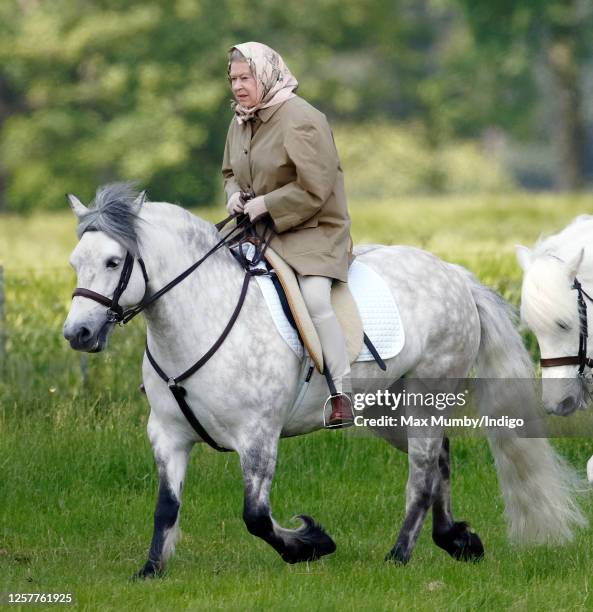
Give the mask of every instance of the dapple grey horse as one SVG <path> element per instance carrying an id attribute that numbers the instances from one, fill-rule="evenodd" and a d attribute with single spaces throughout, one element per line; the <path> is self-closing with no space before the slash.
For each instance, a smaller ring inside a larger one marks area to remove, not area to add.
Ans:
<path id="1" fill-rule="evenodd" d="M 216 444 L 239 453 L 244 482 L 244 521 L 249 532 L 265 540 L 289 563 L 312 560 L 335 551 L 334 541 L 309 517 L 302 515 L 302 525 L 294 530 L 280 526 L 272 517 L 269 497 L 280 437 L 309 433 L 322 427 L 322 407 L 328 393 L 325 381 L 317 371 L 312 375 L 306 401 L 293 411 L 302 364 L 276 330 L 258 286 L 252 282 L 237 320 L 221 347 L 203 367 L 183 382 L 187 405 Z M 406 344 L 398 356 L 387 360 L 385 373 L 372 362 L 353 363 L 352 379 L 384 379 L 386 387 L 404 375 L 428 379 L 465 377 L 473 367 L 478 377 L 509 379 L 533 376 L 530 360 L 511 321 L 505 301 L 478 283 L 467 271 L 416 248 L 372 245 L 357 248 L 357 257 L 383 277 L 396 298 L 406 332 Z M 127 253 L 143 260 L 148 278 L 136 264 L 118 301 L 123 308 L 132 307 L 161 288 L 201 257 L 222 237 L 213 225 L 172 204 L 149 202 L 125 183 L 99 188 L 93 206 L 88 208 L 72 195 L 68 198 L 78 221 L 79 242 L 70 257 L 80 288 L 112 297 L 120 280 Z M 149 349 L 163 371 L 176 376 L 213 346 L 234 311 L 245 274 L 228 248 L 220 248 L 183 281 L 144 311 Z M 526 542 L 568 541 L 582 517 L 572 495 L 570 471 L 545 440 L 506 436 L 491 441 L 511 536 Z M 455 522 L 450 509 L 448 441 L 441 429 L 425 437 L 410 437 L 407 443 L 409 466 L 404 523 L 387 558 L 401 564 L 408 562 L 428 509 L 433 508 L 433 541 L 458 560 L 475 560 L 484 554 L 480 538 L 463 522 Z M 164 382 L 144 356 L 143 379 L 151 410 L 147 427 L 160 477 L 153 535 L 147 561 L 138 574 L 147 578 L 160 573 L 174 548 L 183 483 L 190 450 L 199 439 Z M 103 351 L 115 323 L 103 304 L 77 294 L 64 325 L 64 335 L 75 350 L 91 352 Z M 504 392 L 481 397 L 481 410 L 487 414 L 494 403 L 507 405 L 510 413 L 521 415 L 523 401 Z"/>

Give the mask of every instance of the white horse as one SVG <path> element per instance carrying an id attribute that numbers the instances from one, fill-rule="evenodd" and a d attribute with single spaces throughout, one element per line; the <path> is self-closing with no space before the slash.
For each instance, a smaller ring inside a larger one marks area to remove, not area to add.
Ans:
<path id="1" fill-rule="evenodd" d="M 276 330 L 257 283 L 252 283 L 233 329 L 209 362 L 183 382 L 187 404 L 214 442 L 238 453 L 244 480 L 244 521 L 249 532 L 265 540 L 289 563 L 316 559 L 335 550 L 334 541 L 310 518 L 302 515 L 303 525 L 296 529 L 285 529 L 272 519 L 269 497 L 280 437 L 312 432 L 322 427 L 322 407 L 328 393 L 324 377 L 314 372 L 305 404 L 293 411 L 301 363 Z M 468 272 L 416 248 L 375 246 L 359 247 L 356 255 L 385 279 L 398 302 L 408 340 L 399 356 L 386 361 L 387 371 L 382 373 L 372 361 L 353 364 L 353 379 L 384 378 L 385 387 L 406 374 L 419 378 L 464 378 L 473 367 L 481 378 L 525 378 L 533 375 L 529 357 L 509 317 L 508 305 L 498 296 L 478 283 Z M 100 188 L 91 209 L 69 195 L 78 223 L 79 242 L 70 257 L 80 287 L 103 296 L 118 294 L 119 306 L 130 308 L 158 290 L 206 253 L 222 237 L 214 226 L 169 203 L 148 203 L 123 183 Z M 149 349 L 163 371 L 172 375 L 184 371 L 216 341 L 235 308 L 245 273 L 227 248 L 220 248 L 182 282 L 144 311 Z M 544 440 L 506 436 L 491 440 L 511 537 L 533 543 L 569 541 L 575 527 L 585 522 L 573 498 L 571 471 Z M 433 541 L 458 560 L 476 560 L 484 554 L 480 539 L 465 523 L 454 521 L 450 511 L 448 441 L 440 430 L 429 437 L 408 437 L 409 465 L 405 519 L 388 559 L 405 564 L 409 559 L 427 511 L 433 509 Z M 165 383 L 144 356 L 143 379 L 151 410 L 147 427 L 160 477 L 153 536 L 147 561 L 138 574 L 147 578 L 160 573 L 174 548 L 183 482 L 191 446 L 200 441 Z M 77 293 L 64 326 L 64 335 L 76 350 L 95 352 L 103 350 L 114 323 L 103 304 Z M 497 402 L 520 416 L 525 400 L 497 391 L 497 398 L 484 393 L 480 409 L 487 414 Z M 148 281 L 138 265 L 134 266 L 126 286 L 119 284 L 127 252 L 144 260 Z"/>
<path id="2" fill-rule="evenodd" d="M 539 241 L 532 250 L 523 246 L 516 246 L 517 259 L 524 273 L 522 288 L 521 309 L 522 319 L 537 337 L 542 360 L 543 396 L 544 406 L 548 412 L 564 416 L 571 414 L 578 408 L 584 408 L 589 404 L 593 387 L 590 358 L 593 354 L 593 346 L 587 346 L 588 328 L 587 306 L 592 307 L 591 298 L 593 294 L 593 251 L 590 247 L 593 242 L 593 216 L 583 215 L 578 217 L 559 233 Z M 587 464 L 587 474 L 589 481 L 593 484 L 593 456 Z"/>

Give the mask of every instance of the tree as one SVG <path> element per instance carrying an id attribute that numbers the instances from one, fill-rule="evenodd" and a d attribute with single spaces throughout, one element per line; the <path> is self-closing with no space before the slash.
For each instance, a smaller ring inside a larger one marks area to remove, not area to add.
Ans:
<path id="1" fill-rule="evenodd" d="M 428 147 L 437 152 L 452 138 L 475 138 L 486 127 L 494 124 L 521 137 L 531 137 L 539 106 L 532 67 L 545 55 L 556 84 L 559 119 L 551 122 L 554 140 L 563 160 L 561 175 L 569 186 L 577 184 L 582 174 L 582 123 L 579 70 L 589 51 L 590 11 L 583 0 L 568 0 L 569 11 L 560 0 L 502 0 L 500 4 L 476 0 L 174 0 L 51 0 L 3 0 L 0 4 L 0 208 L 23 211 L 39 208 L 61 208 L 66 190 L 90 199 L 97 184 L 109 181 L 137 179 L 151 197 L 192 205 L 216 202 L 220 192 L 220 160 L 230 117 L 230 94 L 226 81 L 226 52 L 231 44 L 257 39 L 277 48 L 301 83 L 299 91 L 335 122 L 394 121 L 409 123 Z M 438 170 L 427 178 L 428 188 L 439 191 L 444 181 Z"/>
<path id="2" fill-rule="evenodd" d="M 555 148 L 558 165 L 556 183 L 559 189 L 578 189 L 583 186 L 585 174 L 585 122 L 583 114 L 583 67 L 593 48 L 593 5 L 587 0 L 503 0 L 495 3 L 486 1 L 458 0 L 465 12 L 478 44 L 489 50 L 503 61 L 514 45 L 521 44 L 527 51 L 532 68 L 531 79 L 536 67 L 543 64 L 546 68 L 551 81 L 553 94 L 547 101 L 550 107 L 549 135 Z"/>
<path id="3" fill-rule="evenodd" d="M 222 109 L 226 99 L 224 30 L 228 13 L 223 2 L 187 0 L 173 4 L 165 0 L 133 1 L 122 4 L 116 0 L 89 0 L 73 3 L 68 0 L 56 0 L 49 3 L 21 0 L 2 3 L 2 38 L 0 45 L 0 149 L 2 160 L 0 175 L 6 177 L 5 200 L 10 208 L 23 211 L 37 207 L 56 208 L 64 205 L 64 191 L 75 191 L 90 199 L 97 184 L 116 179 L 137 179 L 144 185 L 150 185 L 150 196 L 196 204 L 211 200 L 219 178 L 219 163 L 211 152 L 214 141 L 220 154 L 229 117 Z"/>

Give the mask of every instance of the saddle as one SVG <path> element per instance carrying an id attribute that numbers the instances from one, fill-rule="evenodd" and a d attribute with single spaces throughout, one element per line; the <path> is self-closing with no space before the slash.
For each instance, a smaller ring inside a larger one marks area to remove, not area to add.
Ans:
<path id="1" fill-rule="evenodd" d="M 295 272 L 269 245 L 264 251 L 263 256 L 281 288 L 285 299 L 293 321 L 302 342 L 318 371 L 322 373 L 324 369 L 323 355 L 319 338 L 301 293 Z M 362 321 L 355 301 L 346 283 L 335 280 L 332 286 L 331 293 L 331 303 L 341 327 L 345 340 L 350 363 L 354 362 L 362 349 L 364 340 L 364 333 Z"/>

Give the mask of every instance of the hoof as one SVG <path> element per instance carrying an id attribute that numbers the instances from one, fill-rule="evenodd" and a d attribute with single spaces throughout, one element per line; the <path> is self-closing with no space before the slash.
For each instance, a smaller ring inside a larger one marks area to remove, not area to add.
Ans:
<path id="1" fill-rule="evenodd" d="M 147 561 L 143 568 L 134 574 L 131 578 L 132 581 L 151 579 L 161 577 L 163 574 L 163 570 L 159 568 L 156 564 L 150 561 Z"/>
<path id="2" fill-rule="evenodd" d="M 455 522 L 449 530 L 444 532 L 433 533 L 433 541 L 440 547 L 447 551 L 455 560 L 476 562 L 482 559 L 484 555 L 484 549 L 481 541 L 478 535 L 470 530 L 469 526 L 464 522 Z"/>
<path id="3" fill-rule="evenodd" d="M 385 560 L 387 562 L 392 562 L 397 565 L 406 565 L 410 559 L 410 555 L 404 551 L 403 547 L 396 544 L 392 550 L 386 555 Z"/>
<path id="4" fill-rule="evenodd" d="M 333 553 L 336 549 L 336 545 L 332 539 L 311 517 L 304 515 L 300 515 L 299 518 L 303 521 L 303 525 L 290 535 L 290 541 L 286 542 L 286 548 L 281 552 L 281 556 L 284 561 L 290 564 L 308 561 L 314 561 L 323 556 Z"/>

